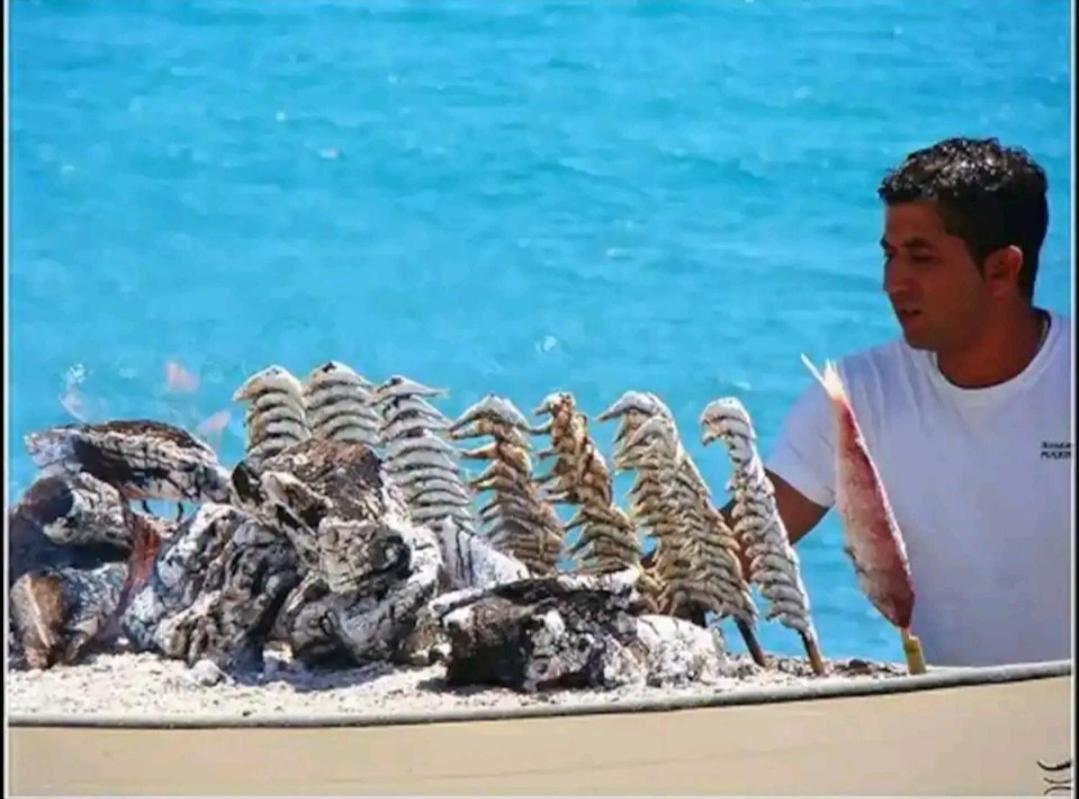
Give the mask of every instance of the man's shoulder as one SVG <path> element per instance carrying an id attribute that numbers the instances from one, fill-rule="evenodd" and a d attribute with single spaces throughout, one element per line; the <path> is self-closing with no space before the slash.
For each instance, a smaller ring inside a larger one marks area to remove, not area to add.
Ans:
<path id="1" fill-rule="evenodd" d="M 1067 348 L 1070 349 L 1071 345 L 1071 319 L 1068 315 L 1054 311 L 1049 311 L 1051 319 L 1053 325 L 1059 326 Z"/>
<path id="2" fill-rule="evenodd" d="M 1050 332 L 1050 341 L 1048 357 L 1048 370 L 1057 384 L 1062 379 L 1070 385 L 1073 379 L 1072 370 L 1072 334 L 1070 317 L 1056 312 L 1050 312 L 1052 325 Z"/>
<path id="3" fill-rule="evenodd" d="M 913 349 L 900 337 L 846 355 L 839 360 L 837 365 L 863 432 L 874 437 L 900 431 L 904 420 L 934 412 L 934 393 L 928 390 L 932 380 L 928 375 L 928 357 L 926 353 Z"/>

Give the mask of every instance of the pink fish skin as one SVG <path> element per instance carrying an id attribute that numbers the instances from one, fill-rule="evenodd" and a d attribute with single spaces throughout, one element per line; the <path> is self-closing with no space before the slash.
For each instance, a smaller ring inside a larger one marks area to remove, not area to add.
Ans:
<path id="1" fill-rule="evenodd" d="M 862 589 L 881 614 L 900 630 L 908 630 L 912 619 L 915 596 L 910 568 L 903 539 L 878 471 L 871 457 L 838 372 L 832 362 L 826 362 L 823 375 L 803 356 L 803 361 L 823 386 L 833 405 L 836 436 L 836 508 L 840 518 L 846 544 L 845 550 L 852 560 Z"/>

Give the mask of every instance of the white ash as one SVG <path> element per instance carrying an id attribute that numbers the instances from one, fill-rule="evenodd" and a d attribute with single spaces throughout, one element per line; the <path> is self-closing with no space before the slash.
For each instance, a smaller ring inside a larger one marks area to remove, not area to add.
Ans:
<path id="1" fill-rule="evenodd" d="M 779 687 L 877 681 L 905 675 L 902 666 L 853 660 L 829 662 L 826 676 L 814 677 L 804 659 L 768 657 L 768 669 L 757 668 L 747 656 L 733 655 L 723 673 L 679 687 L 632 685 L 606 691 L 563 689 L 526 694 L 507 689 L 478 686 L 450 688 L 445 685 L 443 665 L 411 667 L 379 663 L 344 669 L 312 669 L 292 660 L 285 649 L 269 648 L 262 673 L 224 677 L 214 685 L 202 685 L 216 676 L 149 653 L 98 654 L 78 665 L 42 670 L 8 670 L 6 692 L 8 713 L 21 716 L 47 715 L 151 717 L 181 720 L 197 714 L 242 719 L 253 715 L 285 718 L 317 714 L 358 716 L 427 713 L 473 709 L 510 710 L 517 708 L 693 698 Z"/>

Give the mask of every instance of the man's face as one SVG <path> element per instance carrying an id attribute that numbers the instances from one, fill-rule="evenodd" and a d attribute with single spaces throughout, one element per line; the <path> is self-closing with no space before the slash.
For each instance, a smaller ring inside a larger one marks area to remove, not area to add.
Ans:
<path id="1" fill-rule="evenodd" d="M 990 294 L 975 262 L 962 239 L 947 233 L 934 202 L 917 201 L 886 207 L 885 228 L 881 242 L 884 258 L 884 290 L 890 301 L 907 343 L 914 348 L 935 351 L 959 345 L 975 336 L 989 312 Z"/>

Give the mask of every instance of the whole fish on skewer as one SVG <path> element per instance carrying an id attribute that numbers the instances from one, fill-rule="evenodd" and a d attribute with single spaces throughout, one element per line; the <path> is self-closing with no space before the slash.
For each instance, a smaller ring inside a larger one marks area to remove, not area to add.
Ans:
<path id="1" fill-rule="evenodd" d="M 748 411 L 737 398 L 722 398 L 709 403 L 699 419 L 703 428 L 702 441 L 705 445 L 721 439 L 727 447 L 733 470 L 731 485 L 735 500 L 735 533 L 741 533 L 742 544 L 749 560 L 749 579 L 759 585 L 762 595 L 772 603 L 766 617 L 779 619 L 784 625 L 797 631 L 800 635 L 815 673 L 821 675 L 825 672 L 817 635 L 810 616 L 808 596 L 801 578 L 799 561 L 774 502 L 772 487 L 766 475 L 755 444 L 756 436 Z"/>
<path id="2" fill-rule="evenodd" d="M 803 355 L 801 359 L 824 389 L 833 407 L 836 450 L 836 507 L 846 543 L 845 550 L 853 562 L 861 587 L 877 610 L 900 631 L 909 671 L 914 674 L 925 672 L 926 668 L 919 641 L 910 631 L 915 599 L 913 581 L 903 538 L 876 466 L 870 454 L 837 368 L 830 360 L 825 363 L 823 374 Z"/>

